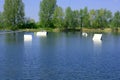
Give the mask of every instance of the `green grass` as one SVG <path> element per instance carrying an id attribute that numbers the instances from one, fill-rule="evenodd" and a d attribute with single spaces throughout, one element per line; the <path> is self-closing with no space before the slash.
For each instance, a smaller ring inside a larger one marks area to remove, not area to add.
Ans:
<path id="1" fill-rule="evenodd" d="M 27 29 L 17 29 L 17 31 L 21 31 L 32 32 L 44 31 L 51 32 L 56 32 L 69 31 L 81 31 L 81 29 L 80 28 L 72 29 L 67 29 L 69 30 L 62 29 L 62 30 L 58 28 L 41 28 L 33 29 L 29 29 L 25 28 Z M 82 31 L 85 32 L 111 32 L 115 31 L 111 28 L 106 28 L 102 29 L 96 28 L 98 29 L 92 28 L 82 28 Z M 1 30 L 12 30 L 8 28 L 6 29 L 0 29 Z M 118 32 L 120 32 L 120 28 L 118 28 Z"/>

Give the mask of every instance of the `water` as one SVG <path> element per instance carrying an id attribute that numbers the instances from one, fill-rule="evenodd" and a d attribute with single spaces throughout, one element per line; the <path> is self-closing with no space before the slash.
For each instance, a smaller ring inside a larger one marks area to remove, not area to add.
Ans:
<path id="1" fill-rule="evenodd" d="M 74 32 L 63 33 L 65 32 L 55 33 L 50 33 L 45 37 L 39 37 L 35 36 L 35 34 L 31 32 L 20 32 L 16 33 L 12 33 L 0 34 L 0 79 L 3 80 L 120 80 L 120 35 L 118 34 L 107 33 L 107 34 L 103 33 L 102 41 L 98 43 L 93 42 L 92 39 L 93 35 L 92 33 L 88 34 L 88 37 L 84 37 L 78 32 L 72 33 Z M 24 41 L 24 34 L 29 34 L 33 36 L 33 39 L 30 41 Z"/>

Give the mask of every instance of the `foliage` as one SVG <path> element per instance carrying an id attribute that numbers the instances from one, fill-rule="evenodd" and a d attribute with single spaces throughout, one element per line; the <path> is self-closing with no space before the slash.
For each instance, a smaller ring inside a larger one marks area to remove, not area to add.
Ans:
<path id="1" fill-rule="evenodd" d="M 114 27 L 118 27 L 116 28 L 120 27 L 120 12 L 118 11 L 116 12 L 115 12 L 112 22 Z"/>
<path id="2" fill-rule="evenodd" d="M 53 15 L 53 23 L 54 27 L 59 28 L 63 28 L 63 26 L 64 22 L 63 24 L 64 19 L 64 15 L 63 11 L 61 7 L 56 7 Z"/>
<path id="3" fill-rule="evenodd" d="M 23 29 L 22 28 L 32 29 L 33 28 L 37 28 L 36 24 L 34 20 L 35 19 L 25 18 L 24 25 L 19 28 Z"/>
<path id="4" fill-rule="evenodd" d="M 72 23 L 72 28 L 75 29 L 77 27 L 79 27 L 79 21 L 80 23 L 79 16 L 79 11 L 77 10 L 75 10 L 72 12 L 73 16 L 72 14 L 73 19 L 71 25 Z"/>
<path id="5" fill-rule="evenodd" d="M 69 28 L 73 27 L 72 26 L 72 21 L 73 17 L 71 8 L 69 7 L 68 7 L 65 12 L 66 12 L 65 19 L 65 25 L 66 29 Z"/>
<path id="6" fill-rule="evenodd" d="M 22 1 L 23 0 L 5 0 L 4 9 L 5 23 L 7 27 L 10 26 L 14 29 L 18 29 L 16 28 L 14 27 L 20 27 L 18 26 L 23 25 L 24 19 L 24 5 Z"/>
<path id="7" fill-rule="evenodd" d="M 0 27 L 1 29 L 4 25 L 3 26 L 3 21 L 4 17 L 3 19 L 3 14 L 4 13 L 0 12 Z"/>
<path id="8" fill-rule="evenodd" d="M 90 26 L 91 27 L 95 28 L 96 24 L 95 26 L 96 22 L 95 24 L 96 20 L 95 22 L 96 18 L 96 14 L 95 16 L 96 13 L 94 9 L 93 9 L 91 10 L 90 10 L 89 14 Z"/>
<path id="9" fill-rule="evenodd" d="M 53 23 L 52 22 L 53 18 L 53 14 L 56 7 L 56 0 L 42 0 L 40 3 L 40 14 L 39 12 L 40 19 L 40 23 L 42 26 L 43 27 L 53 27 Z"/>
<path id="10" fill-rule="evenodd" d="M 83 27 L 89 27 L 90 23 L 89 17 L 88 8 L 86 6 L 83 10 L 83 12 L 81 16 L 83 17 Z"/>
<path id="11" fill-rule="evenodd" d="M 112 27 L 112 28 L 116 28 L 120 27 L 120 12 L 118 11 L 113 14 L 110 10 L 103 9 L 93 10 L 95 9 L 90 10 L 86 7 L 82 9 L 78 10 L 72 10 L 71 7 L 67 7 L 65 10 L 65 11 L 59 6 L 56 5 L 57 0 L 41 0 L 40 4 L 40 8 L 39 17 L 40 17 L 39 22 L 36 23 L 33 19 L 27 18 L 24 17 L 24 2 L 23 4 L 22 0 L 5 0 L 4 8 L 4 12 L 0 12 L 0 28 L 4 28 L 2 27 L 9 29 L 9 28 L 13 30 L 20 29 L 18 28 L 23 29 L 27 28 L 29 29 L 33 28 L 37 29 L 35 28 L 41 29 L 39 28 L 46 29 L 56 28 L 59 29 L 78 29 L 83 27 L 88 28 L 98 28 L 102 29 Z"/>

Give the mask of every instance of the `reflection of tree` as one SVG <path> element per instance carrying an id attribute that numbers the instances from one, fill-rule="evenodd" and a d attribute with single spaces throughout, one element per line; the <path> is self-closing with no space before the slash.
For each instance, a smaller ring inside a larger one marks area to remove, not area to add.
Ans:
<path id="1" fill-rule="evenodd" d="M 58 77 L 56 74 L 58 69 L 59 62 L 58 59 L 59 61 L 59 56 L 57 56 L 58 54 L 58 47 L 59 49 L 61 45 L 59 45 L 63 43 L 60 43 L 62 39 L 61 37 L 62 37 L 61 33 L 50 33 L 46 36 L 48 37 L 40 37 L 40 49 L 37 50 L 40 50 L 40 59 L 39 64 L 40 62 L 40 68 L 39 66 L 40 70 L 39 73 L 41 76 L 40 75 L 41 79 L 45 79 L 48 80 L 50 76 L 48 75 L 53 75 L 51 76 L 55 75 L 53 76 Z"/>
<path id="2" fill-rule="evenodd" d="M 11 34 L 13 33 L 9 34 L 6 34 L 6 42 L 11 43 L 16 42 L 16 34 Z"/>
<path id="3" fill-rule="evenodd" d="M 57 41 L 56 43 L 57 40 L 56 39 L 58 38 L 58 34 L 50 33 L 49 33 L 47 37 L 40 37 L 40 43 L 42 47 L 47 48 L 48 47 L 55 48 Z"/>
<path id="4" fill-rule="evenodd" d="M 23 60 L 24 57 L 23 52 L 24 48 L 22 44 L 22 46 L 20 45 L 15 44 L 9 45 L 9 43 L 14 43 L 14 40 L 16 44 L 17 41 L 15 40 L 17 40 L 14 35 L 12 35 L 11 33 L 11 35 L 9 34 L 10 35 L 9 37 L 10 40 L 7 40 L 10 42 L 5 44 L 7 44 L 5 48 L 4 59 L 4 64 L 6 65 L 3 65 L 4 69 L 4 76 L 2 77 L 5 77 L 7 79 L 12 79 L 16 80 L 20 79 L 23 73 L 23 68 L 24 58 Z M 12 36 L 11 39 L 10 37 L 11 36 Z M 13 36 L 15 37 L 13 39 Z"/>
<path id="5" fill-rule="evenodd" d="M 5 42 L 6 40 L 5 45 L 4 60 L 4 64 L 6 65 L 3 65 L 4 69 L 3 68 L 4 73 L 3 77 L 5 77 L 7 79 L 11 79 L 16 80 L 20 79 L 23 73 L 23 67 L 24 69 L 23 65 L 24 66 L 23 62 L 24 64 L 24 54 L 23 56 L 24 52 L 23 37 L 22 39 L 23 35 L 23 33 L 19 32 L 21 33 L 16 33 L 18 32 L 14 33 L 7 33 L 3 36 L 5 36 Z"/>
<path id="6" fill-rule="evenodd" d="M 113 41 L 113 45 L 115 49 L 120 48 L 119 47 L 120 43 L 119 45 L 120 39 L 119 35 L 120 37 L 120 33 L 116 31 L 117 32 L 113 32 L 112 34 L 113 38 L 112 36 Z M 118 50 L 119 50 L 120 49 L 118 49 Z"/>
<path id="7" fill-rule="evenodd" d="M 120 33 L 116 31 L 117 32 L 113 32 L 111 33 L 115 36 L 119 36 L 120 34 Z"/>
<path id="8" fill-rule="evenodd" d="M 7 33 L 6 36 L 6 42 L 9 43 L 16 43 L 19 42 L 17 43 L 21 42 L 19 43 L 23 42 L 23 33 L 19 33 L 15 32 L 13 33 Z"/>
<path id="9" fill-rule="evenodd" d="M 102 49 L 102 40 L 95 40 L 97 41 L 93 41 L 94 47 L 94 53 L 99 54 L 101 53 Z"/>

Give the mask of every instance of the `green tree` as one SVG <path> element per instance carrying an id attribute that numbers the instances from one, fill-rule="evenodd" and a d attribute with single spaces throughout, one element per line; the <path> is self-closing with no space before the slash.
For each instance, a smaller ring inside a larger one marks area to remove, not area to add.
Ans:
<path id="1" fill-rule="evenodd" d="M 90 26 L 89 17 L 88 8 L 86 6 L 83 10 L 83 15 L 82 13 L 83 19 L 83 26 L 85 27 L 89 27 Z"/>
<path id="2" fill-rule="evenodd" d="M 25 18 L 24 21 L 24 25 L 23 26 L 25 27 L 20 26 L 22 27 L 19 27 L 23 29 L 24 28 L 30 29 L 33 28 L 37 28 L 36 23 L 35 25 L 35 20 L 30 18 Z"/>
<path id="3" fill-rule="evenodd" d="M 23 0 L 5 0 L 4 9 L 5 22 L 7 27 L 10 26 L 13 28 L 11 29 L 15 29 L 22 25 L 23 25 L 24 19 L 24 5 L 22 1 Z"/>
<path id="4" fill-rule="evenodd" d="M 53 23 L 55 27 L 59 28 L 63 28 L 64 15 L 64 13 L 61 7 L 56 7 L 56 8 L 53 15 Z"/>
<path id="5" fill-rule="evenodd" d="M 120 12 L 118 11 L 116 12 L 115 12 L 112 22 L 113 23 L 113 27 L 117 28 L 120 27 Z"/>
<path id="6" fill-rule="evenodd" d="M 66 12 L 65 19 L 65 23 L 66 27 L 64 28 L 68 29 L 66 28 L 76 29 L 76 27 L 79 27 L 79 20 L 80 22 L 79 15 L 79 11 L 77 10 L 71 11 L 73 10 L 69 7 L 67 8 L 65 14 Z"/>
<path id="7" fill-rule="evenodd" d="M 67 7 L 66 11 L 64 12 L 66 13 L 65 16 L 65 28 L 67 29 L 72 27 L 73 25 L 72 26 L 73 17 L 73 13 L 70 7 Z"/>
<path id="8" fill-rule="evenodd" d="M 78 22 L 80 22 L 79 15 L 79 11 L 78 10 L 74 10 L 73 13 L 73 17 L 72 15 L 73 18 L 72 23 L 72 27 L 74 30 L 77 26 L 78 28 L 80 23 Z"/>
<path id="9" fill-rule="evenodd" d="M 94 28 L 96 26 L 95 23 L 96 15 L 94 14 L 96 14 L 94 9 L 92 9 L 91 11 L 90 9 L 89 16 L 90 22 L 90 26 Z"/>
<path id="10" fill-rule="evenodd" d="M 83 26 L 83 17 L 84 13 L 83 15 L 83 9 L 80 9 L 79 15 L 79 19 L 80 23 L 79 21 L 80 24 L 81 30 Z"/>
<path id="11" fill-rule="evenodd" d="M 99 11 L 98 9 L 98 15 L 97 13 L 98 21 L 98 26 L 99 28 L 104 27 L 104 9 L 100 9 Z"/>
<path id="12" fill-rule="evenodd" d="M 112 12 L 108 10 L 104 9 L 103 22 L 104 26 L 103 24 L 104 29 L 106 27 L 110 27 L 110 25 L 112 18 Z"/>
<path id="13" fill-rule="evenodd" d="M 104 10 L 102 9 L 98 9 L 100 10 L 95 10 L 92 14 L 92 16 L 95 15 L 93 18 L 93 23 L 91 24 L 95 27 L 93 28 L 103 28 L 104 26 Z M 95 12 L 95 13 L 94 14 L 94 12 Z"/>
<path id="14" fill-rule="evenodd" d="M 52 23 L 54 11 L 56 7 L 56 0 L 42 0 L 40 3 L 40 14 L 39 12 L 40 19 L 40 23 L 42 26 L 43 27 L 53 27 L 53 23 Z"/>
<path id="15" fill-rule="evenodd" d="M 4 15 L 3 12 L 0 12 L 0 28 L 2 29 L 6 28 L 5 27 Z"/>
<path id="16" fill-rule="evenodd" d="M 95 21 L 94 26 L 96 26 L 96 28 L 102 28 L 102 29 L 106 27 L 107 27 L 111 26 L 109 24 L 112 18 L 112 14 L 111 11 L 104 9 L 100 9 L 95 11 L 95 16 L 94 21 L 95 19 L 94 23 Z"/>
<path id="17" fill-rule="evenodd" d="M 4 13 L 0 12 L 0 28 L 4 27 L 3 26 L 3 14 Z"/>

